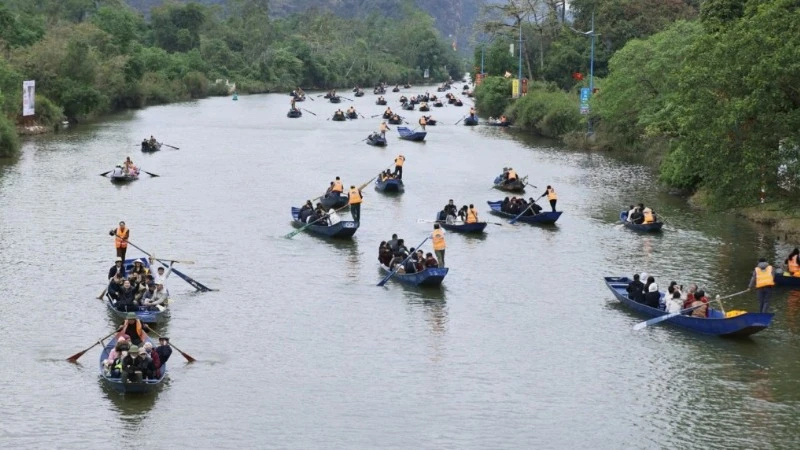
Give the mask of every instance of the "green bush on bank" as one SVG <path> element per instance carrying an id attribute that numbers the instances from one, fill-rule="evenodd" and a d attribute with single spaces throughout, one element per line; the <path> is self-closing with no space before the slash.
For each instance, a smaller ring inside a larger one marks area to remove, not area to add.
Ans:
<path id="1" fill-rule="evenodd" d="M 19 151 L 19 144 L 16 129 L 6 117 L 0 114 L 0 158 L 5 158 L 17 155 Z"/>
<path id="2" fill-rule="evenodd" d="M 480 114 L 486 117 L 497 117 L 503 114 L 511 100 L 512 88 L 512 80 L 502 77 L 494 76 L 485 78 L 480 85 L 475 88 L 474 92 L 475 104 Z"/>
<path id="3" fill-rule="evenodd" d="M 506 114 L 516 125 L 533 131 L 541 136 L 560 139 L 569 132 L 576 131 L 582 128 L 584 120 L 579 110 L 578 100 L 575 95 L 559 90 L 550 90 L 546 87 L 535 86 L 534 90 L 529 88 L 528 94 L 517 100 L 506 109 Z"/>

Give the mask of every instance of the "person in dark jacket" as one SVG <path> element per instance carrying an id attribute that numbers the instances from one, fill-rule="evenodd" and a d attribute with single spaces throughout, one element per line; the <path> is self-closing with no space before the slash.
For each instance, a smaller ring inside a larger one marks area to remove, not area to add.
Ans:
<path id="1" fill-rule="evenodd" d="M 633 281 L 630 282 L 626 290 L 628 294 L 628 298 L 635 301 L 639 303 L 643 303 L 644 288 L 644 284 L 640 280 L 639 274 L 635 274 L 633 277 Z"/>
<path id="2" fill-rule="evenodd" d="M 121 257 L 117 257 L 114 265 L 109 269 L 108 278 L 110 281 L 115 275 L 115 274 L 119 273 L 123 279 L 126 278 L 126 273 L 123 262 Z"/>
<path id="3" fill-rule="evenodd" d="M 445 217 L 445 219 L 447 215 L 457 216 L 457 207 L 454 203 L 453 199 L 450 199 L 447 205 L 444 206 Z"/>
<path id="4" fill-rule="evenodd" d="M 417 272 L 416 268 L 417 269 L 414 257 L 415 249 L 411 247 L 410 252 L 411 257 L 409 257 L 406 261 L 404 265 L 404 269 L 406 274 L 412 274 Z"/>
<path id="5" fill-rule="evenodd" d="M 123 358 L 122 363 L 122 382 L 132 382 L 141 381 L 142 377 L 142 358 L 139 354 L 139 347 L 136 345 L 131 345 L 128 355 Z"/>
<path id="6" fill-rule="evenodd" d="M 112 300 L 116 304 L 118 302 L 124 281 L 120 273 L 116 273 L 113 278 L 109 282 L 107 289 L 107 291 Z"/>
<path id="7" fill-rule="evenodd" d="M 644 304 L 653 308 L 659 308 L 660 300 L 660 294 L 657 284 L 654 282 L 649 284 L 648 291 L 644 297 Z"/>
<path id="8" fill-rule="evenodd" d="M 165 365 L 170 356 L 172 352 L 171 346 L 169 344 L 169 338 L 162 336 L 159 339 L 159 346 L 154 350 L 158 355 L 160 364 L 159 369 Z"/>
<path id="9" fill-rule="evenodd" d="M 116 305 L 117 310 L 122 311 L 135 311 L 137 308 L 135 304 L 135 298 L 137 293 L 136 289 L 132 286 L 131 281 L 125 280 L 118 294 Z"/>

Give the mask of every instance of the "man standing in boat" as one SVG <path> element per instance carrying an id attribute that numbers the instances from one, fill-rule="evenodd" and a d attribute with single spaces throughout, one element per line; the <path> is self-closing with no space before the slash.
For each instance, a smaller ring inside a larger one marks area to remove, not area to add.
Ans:
<path id="1" fill-rule="evenodd" d="M 116 253 L 117 257 L 121 258 L 124 264 L 125 257 L 127 249 L 128 242 L 130 231 L 126 226 L 125 221 L 120 221 L 118 228 L 112 229 L 108 234 L 115 237 L 115 241 Z"/>
<path id="2" fill-rule="evenodd" d="M 386 131 L 390 130 L 390 129 L 387 124 L 386 121 L 383 121 L 380 126 L 379 131 L 382 137 L 385 139 L 385 137 Z"/>
<path id="3" fill-rule="evenodd" d="M 397 157 L 394 159 L 395 167 L 394 174 L 396 178 L 401 179 L 402 179 L 403 167 L 403 166 L 405 159 L 404 154 L 403 156 L 402 154 Z"/>
<path id="4" fill-rule="evenodd" d="M 356 223 L 360 223 L 360 209 L 362 201 L 362 194 L 360 190 L 355 187 L 357 186 L 351 185 L 349 193 L 349 202 L 351 214 L 353 219 Z"/>
<path id="5" fill-rule="evenodd" d="M 541 198 L 545 196 L 547 196 L 552 209 L 552 212 L 556 212 L 557 195 L 551 185 L 547 185 L 546 190 L 540 197 Z"/>
<path id="6" fill-rule="evenodd" d="M 759 303 L 759 312 L 763 313 L 767 313 L 769 308 L 769 301 L 771 297 L 772 291 L 775 285 L 774 278 L 774 270 L 772 266 L 768 264 L 765 258 L 760 258 L 752 274 L 749 285 L 749 289 L 756 288 L 757 296 Z"/>
<path id="7" fill-rule="evenodd" d="M 436 257 L 438 261 L 438 267 L 445 268 L 445 251 L 446 247 L 444 230 L 441 229 L 440 224 L 436 223 L 434 226 L 434 230 L 431 235 L 433 242 L 433 246 Z"/>

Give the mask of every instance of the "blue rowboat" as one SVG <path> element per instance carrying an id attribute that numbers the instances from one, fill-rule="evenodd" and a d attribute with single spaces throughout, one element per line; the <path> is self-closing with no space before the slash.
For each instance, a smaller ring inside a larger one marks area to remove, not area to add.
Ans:
<path id="1" fill-rule="evenodd" d="M 800 287 L 800 277 L 791 276 L 789 275 L 785 275 L 782 273 L 775 272 L 774 279 L 776 286 Z"/>
<path id="2" fill-rule="evenodd" d="M 450 268 L 427 268 L 421 272 L 410 274 L 395 273 L 392 278 L 393 279 L 405 284 L 421 287 L 431 287 L 440 286 L 448 272 Z M 392 271 L 388 267 L 381 265 L 381 270 L 387 274 Z"/>
<path id="3" fill-rule="evenodd" d="M 700 318 L 683 315 L 679 315 L 666 321 L 685 329 L 702 334 L 727 337 L 742 337 L 754 334 L 768 327 L 774 315 L 770 313 L 747 313 L 728 318 L 720 311 L 708 306 L 708 318 Z M 605 277 L 605 283 L 621 303 L 635 311 L 650 317 L 658 317 L 669 313 L 663 310 L 642 304 L 628 298 L 626 289 L 631 280 L 626 277 Z"/>
<path id="4" fill-rule="evenodd" d="M 118 392 L 136 394 L 146 394 L 154 391 L 166 380 L 167 368 L 166 364 L 162 364 L 160 371 L 160 377 L 156 379 L 149 379 L 136 382 L 129 381 L 124 383 L 121 378 L 111 378 L 104 369 L 103 361 L 109 358 L 108 356 L 115 346 L 117 341 L 117 335 L 106 344 L 100 355 L 99 364 L 99 369 L 101 377 L 111 388 Z M 145 342 L 150 342 L 154 347 L 158 346 L 145 334 Z"/>
<path id="5" fill-rule="evenodd" d="M 141 151 L 147 153 L 152 153 L 158 151 L 160 151 L 162 144 L 158 142 L 154 143 L 156 144 L 151 144 L 147 141 L 143 141 L 141 144 Z"/>
<path id="6" fill-rule="evenodd" d="M 554 224 L 559 218 L 563 212 L 561 211 L 555 212 L 549 211 L 551 212 L 541 212 L 535 215 L 524 215 L 518 218 L 517 221 L 532 224 Z M 499 216 L 509 218 L 515 218 L 519 214 L 514 214 L 501 211 L 501 207 L 502 201 L 487 201 L 492 213 Z"/>
<path id="7" fill-rule="evenodd" d="M 419 131 L 415 132 L 406 127 L 399 127 L 398 125 L 397 129 L 400 135 L 400 139 L 412 141 L 424 141 L 427 133 Z"/>
<path id="8" fill-rule="evenodd" d="M 379 134 L 373 133 L 366 139 L 366 143 L 369 145 L 375 146 L 382 147 L 386 146 L 388 143 L 386 139 L 386 138 Z"/>
<path id="9" fill-rule="evenodd" d="M 515 193 L 524 193 L 527 182 L 527 176 L 518 179 L 510 183 L 503 183 L 503 175 L 501 174 L 494 179 L 494 188 L 503 191 Z"/>
<path id="10" fill-rule="evenodd" d="M 380 179 L 376 180 L 375 184 L 375 188 L 377 192 L 394 193 L 400 193 L 404 192 L 404 185 L 401 179 L 393 178 L 388 178 L 382 181 Z"/>
<path id="11" fill-rule="evenodd" d="M 306 230 L 319 235 L 334 238 L 349 238 L 353 236 L 359 227 L 359 223 L 352 221 L 345 221 L 343 220 L 336 224 L 329 226 L 322 223 L 326 220 L 321 220 L 313 225 L 309 226 Z M 291 211 L 293 225 L 297 228 L 300 228 L 306 225 L 304 222 L 300 221 L 298 217 L 300 209 L 292 206 Z"/>
<path id="12" fill-rule="evenodd" d="M 302 116 L 302 112 L 298 109 L 290 109 L 287 113 L 287 117 L 292 118 L 298 118 Z"/>
<path id="13" fill-rule="evenodd" d="M 628 214 L 625 210 L 620 213 L 620 220 L 624 226 L 632 230 L 642 232 L 660 232 L 663 226 L 663 222 L 656 222 L 648 224 L 637 224 L 627 221 Z"/>
<path id="14" fill-rule="evenodd" d="M 476 117 L 474 118 L 470 117 L 466 117 L 468 118 L 464 119 L 463 124 L 466 126 L 474 126 L 478 125 L 479 121 L 480 120 Z"/>
<path id="15" fill-rule="evenodd" d="M 169 309 L 167 308 L 163 310 L 155 309 L 152 310 L 142 306 L 139 306 L 136 311 L 130 311 L 136 313 L 137 318 L 143 323 L 150 324 L 158 324 L 169 316 Z M 112 302 L 112 299 L 108 293 L 106 293 L 105 298 L 107 307 L 110 312 L 124 322 L 128 311 L 121 311 L 117 309 Z M 123 265 L 126 273 L 131 273 L 134 263 L 137 259 L 133 258 L 134 259 L 126 259 Z M 144 267 L 150 269 L 150 262 L 145 258 L 139 258 L 138 260 L 142 262 Z"/>
<path id="16" fill-rule="evenodd" d="M 451 224 L 446 223 L 446 221 L 440 221 L 436 220 L 445 230 L 455 232 L 467 234 L 474 234 L 483 233 L 487 225 L 487 222 L 481 222 L 471 223 L 459 222 Z"/>
<path id="17" fill-rule="evenodd" d="M 339 96 L 336 96 L 332 97 L 328 97 L 330 103 L 337 103 L 337 104 L 341 102 L 341 98 Z"/>
<path id="18" fill-rule="evenodd" d="M 112 172 L 108 174 L 109 180 L 110 178 L 111 183 L 118 184 L 128 183 L 139 179 L 139 171 L 138 169 L 135 171 L 131 171 L 128 175 L 123 172 L 117 173 Z"/>
<path id="19" fill-rule="evenodd" d="M 339 195 L 337 196 L 325 196 L 321 197 L 319 201 L 322 205 L 325 210 L 333 209 L 337 210 L 344 207 L 344 206 L 348 205 L 349 201 L 347 195 Z"/>

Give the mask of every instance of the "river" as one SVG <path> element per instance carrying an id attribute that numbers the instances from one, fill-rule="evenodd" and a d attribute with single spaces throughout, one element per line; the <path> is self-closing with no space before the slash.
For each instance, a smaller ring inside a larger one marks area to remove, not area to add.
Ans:
<path id="1" fill-rule="evenodd" d="M 663 325 L 636 332 L 631 327 L 644 319 L 621 307 L 603 284 L 603 276 L 648 271 L 664 289 L 670 280 L 703 285 L 713 296 L 744 290 L 759 254 L 780 263 L 793 245 L 778 235 L 728 215 L 697 211 L 659 189 L 653 172 L 644 165 L 607 154 L 570 151 L 505 129 L 453 125 L 469 108 L 433 108 L 439 122 L 422 145 L 398 140 L 394 131 L 385 150 L 361 142 L 379 123 L 372 93 L 353 102 L 366 118 L 342 123 L 326 120 L 337 107 L 318 97 L 299 105 L 317 114 L 287 119 L 288 96 L 278 94 L 222 98 L 148 108 L 58 134 L 25 141 L 20 159 L 0 166 L 0 284 L 4 289 L 0 329 L 0 448 L 52 447 L 341 448 L 799 448 L 800 292 L 780 290 L 774 299 L 774 326 L 746 341 L 703 337 Z M 115 255 L 109 232 L 121 219 L 128 223 L 133 243 L 161 257 L 196 261 L 180 270 L 218 291 L 199 294 L 175 276 L 168 281 L 173 297 L 171 318 L 159 331 L 199 362 L 187 365 L 176 351 L 170 360 L 170 380 L 155 396 L 125 397 L 106 388 L 97 374 L 98 346 L 72 365 L 63 360 L 108 334 L 116 322 L 97 297 Z M 556 188 L 563 216 L 555 227 L 490 225 L 484 238 L 447 234 L 449 273 L 441 289 L 417 290 L 392 282 L 378 288 L 377 244 L 396 233 L 415 246 L 432 227 L 417 219 L 431 219 L 448 199 L 477 205 L 483 219 L 505 222 L 488 214 L 486 201 L 503 198 L 490 182 L 507 164 L 529 176 L 537 197 L 548 183 Z M 348 186 L 369 180 L 399 153 L 406 155 L 404 195 L 389 197 L 366 188 L 361 227 L 352 241 L 332 243 L 305 233 L 290 239 L 289 208 L 321 194 L 336 175 Z M 668 223 L 661 236 L 639 236 L 616 224 L 620 208 L 638 201 L 654 206 Z M 99 176 L 129 155 L 142 169 L 161 175 L 118 187 Z M 181 149 L 141 155 L 137 143 L 151 135 Z M 726 301 L 727 309 L 758 309 L 752 292 Z M 398 94 L 387 94 L 391 106 L 399 111 Z M 414 124 L 420 113 L 406 114 Z"/>

